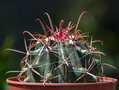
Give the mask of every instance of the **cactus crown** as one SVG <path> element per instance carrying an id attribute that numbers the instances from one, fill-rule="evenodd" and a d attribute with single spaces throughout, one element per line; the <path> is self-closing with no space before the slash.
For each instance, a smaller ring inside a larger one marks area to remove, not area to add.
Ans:
<path id="1" fill-rule="evenodd" d="M 76 25 L 73 25 L 72 22 L 69 22 L 68 26 L 65 28 L 63 28 L 64 21 L 62 20 L 61 20 L 58 28 L 54 29 L 52 22 L 48 13 L 44 13 L 46 14 L 48 18 L 50 23 L 50 27 L 46 24 L 41 21 L 40 19 L 35 19 L 38 21 L 39 21 L 44 31 L 44 35 L 37 33 L 33 34 L 29 33 L 31 32 L 25 31 L 22 33 L 27 33 L 32 37 L 30 40 L 29 45 L 27 45 L 27 42 L 25 38 L 24 40 L 25 44 L 26 52 L 24 52 L 12 49 L 7 49 L 9 50 L 18 52 L 24 54 L 26 54 L 24 58 L 22 59 L 20 63 L 21 67 L 21 70 L 19 74 L 18 75 L 18 79 L 21 80 L 21 76 L 25 77 L 24 78 L 23 81 L 26 82 L 30 82 L 49 83 L 70 83 L 89 82 L 95 82 L 100 81 L 100 77 L 102 77 L 103 73 L 103 68 L 102 59 L 101 57 L 103 53 L 99 51 L 96 51 L 98 50 L 91 45 L 96 42 L 100 42 L 103 43 L 99 40 L 97 40 L 93 41 L 91 36 L 91 40 L 88 43 L 87 39 L 90 38 L 90 36 L 85 33 L 82 33 L 78 28 L 79 23 L 82 16 L 82 15 L 87 12 L 83 12 L 79 17 L 78 21 Z"/>

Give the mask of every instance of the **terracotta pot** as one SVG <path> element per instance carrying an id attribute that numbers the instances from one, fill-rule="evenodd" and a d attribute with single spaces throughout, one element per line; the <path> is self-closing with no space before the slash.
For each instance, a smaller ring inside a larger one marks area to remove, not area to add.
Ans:
<path id="1" fill-rule="evenodd" d="M 102 78 L 103 80 L 102 82 L 90 83 L 45 83 L 45 85 L 42 84 L 44 83 L 33 83 L 19 82 L 17 78 L 15 77 L 11 78 L 8 78 L 7 81 L 8 85 L 9 83 L 8 90 L 116 90 L 116 85 L 117 79 L 111 78 L 105 77 L 107 78 Z"/>

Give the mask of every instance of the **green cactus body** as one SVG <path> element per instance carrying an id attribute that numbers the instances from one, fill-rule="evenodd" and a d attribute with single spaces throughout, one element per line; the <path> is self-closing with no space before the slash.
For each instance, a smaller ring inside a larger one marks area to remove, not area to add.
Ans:
<path id="1" fill-rule="evenodd" d="M 32 58 L 34 58 L 33 61 L 34 59 L 36 60 L 31 62 L 33 62 L 31 65 L 38 73 L 42 75 L 43 76 L 40 76 L 35 73 L 31 70 L 29 69 L 26 74 L 27 76 L 25 80 L 23 81 L 28 82 L 46 82 L 63 83 L 71 83 L 77 81 L 75 82 L 84 82 L 85 77 L 88 78 L 87 83 L 89 79 L 91 81 L 96 81 L 97 79 L 96 74 L 98 74 L 99 64 L 100 64 L 100 60 L 92 58 L 91 54 L 88 54 L 88 51 L 81 47 L 83 46 L 79 45 L 67 45 L 67 43 L 63 42 L 58 42 L 54 41 L 57 43 L 53 46 L 48 46 L 52 49 L 47 49 L 49 48 L 42 45 L 41 41 L 34 51 L 31 51 Z M 92 69 L 88 71 L 86 71 L 91 64 L 91 62 L 93 67 L 91 67 Z M 75 81 L 81 77 L 82 77 L 81 80 Z M 91 60 L 90 61 L 90 62 L 87 61 Z"/>

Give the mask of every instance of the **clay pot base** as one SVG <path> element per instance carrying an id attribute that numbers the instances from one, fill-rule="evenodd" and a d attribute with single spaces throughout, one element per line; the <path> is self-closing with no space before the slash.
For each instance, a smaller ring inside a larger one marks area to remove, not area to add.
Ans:
<path id="1" fill-rule="evenodd" d="M 104 81 L 93 83 L 45 83 L 45 85 L 42 83 L 33 83 L 19 82 L 17 78 L 15 77 L 11 77 L 13 78 L 8 78 L 7 80 L 8 86 L 8 90 L 116 90 L 116 85 L 117 79 L 105 77 L 106 78 L 102 78 L 103 80 Z"/>

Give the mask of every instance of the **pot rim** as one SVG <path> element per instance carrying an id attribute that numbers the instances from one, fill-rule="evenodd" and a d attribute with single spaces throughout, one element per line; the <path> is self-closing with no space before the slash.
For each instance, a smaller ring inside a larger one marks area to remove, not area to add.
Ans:
<path id="1" fill-rule="evenodd" d="M 13 77 L 9 78 L 5 81 L 9 84 L 15 85 L 19 85 L 23 86 L 21 85 L 32 86 L 52 86 L 50 87 L 57 86 L 66 86 L 64 87 L 69 86 L 86 86 L 99 85 L 104 85 L 112 83 L 115 84 L 117 81 L 117 79 L 108 77 L 102 77 L 101 80 L 103 80 L 99 82 L 87 83 L 43 83 L 45 84 L 41 83 L 37 83 L 25 82 L 19 82 L 17 78 L 18 77 Z"/>

